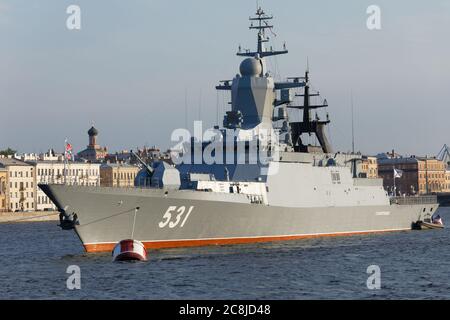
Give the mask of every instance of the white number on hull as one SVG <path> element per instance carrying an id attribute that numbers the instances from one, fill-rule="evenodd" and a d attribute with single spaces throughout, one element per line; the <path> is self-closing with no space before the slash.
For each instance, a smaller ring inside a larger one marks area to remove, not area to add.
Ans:
<path id="1" fill-rule="evenodd" d="M 176 227 L 179 223 L 183 215 L 185 214 L 184 218 L 180 226 L 180 228 L 182 228 L 187 220 L 190 214 L 194 208 L 194 206 L 190 206 L 185 215 L 186 210 L 185 206 L 176 207 L 178 206 L 169 206 L 169 208 L 168 208 L 163 216 L 163 220 L 159 223 L 159 227 L 162 228 L 166 227 L 168 225 L 170 229 Z M 172 221 L 171 222 L 172 214 L 176 214 L 175 219 L 176 220 Z"/>

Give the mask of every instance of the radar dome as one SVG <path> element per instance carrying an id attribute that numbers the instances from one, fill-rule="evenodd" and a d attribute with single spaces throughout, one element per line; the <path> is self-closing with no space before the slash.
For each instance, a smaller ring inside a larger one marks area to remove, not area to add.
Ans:
<path id="1" fill-rule="evenodd" d="M 254 58 L 248 58 L 244 60 L 243 60 L 240 65 L 240 73 L 244 76 L 254 76 L 258 75 L 262 73 L 262 68 L 261 64 L 259 60 Z"/>

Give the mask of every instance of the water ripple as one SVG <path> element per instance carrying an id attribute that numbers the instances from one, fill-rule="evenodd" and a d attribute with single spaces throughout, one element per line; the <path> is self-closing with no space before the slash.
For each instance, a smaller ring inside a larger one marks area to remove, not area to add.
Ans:
<path id="1" fill-rule="evenodd" d="M 443 230 L 402 232 L 379 235 L 364 235 L 349 237 L 323 238 L 285 242 L 230 246 L 158 250 L 149 252 L 149 263 L 112 263 L 109 254 L 88 254 L 83 251 L 78 239 L 73 232 L 62 231 L 52 222 L 38 223 L 0 224 L 0 299 L 236 299 L 450 299 L 450 229 Z M 81 270 L 81 290 L 70 290 L 66 288 L 67 275 L 66 270 L 69 265 L 78 265 Z M 379 265 L 381 270 L 381 290 L 368 290 L 366 284 L 368 276 L 366 272 L 368 265 Z M 450 209 L 440 209 L 444 220 L 450 224 Z"/>

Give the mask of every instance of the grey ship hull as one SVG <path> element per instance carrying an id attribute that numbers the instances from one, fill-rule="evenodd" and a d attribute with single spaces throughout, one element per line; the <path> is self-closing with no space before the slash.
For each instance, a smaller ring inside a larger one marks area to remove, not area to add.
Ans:
<path id="1" fill-rule="evenodd" d="M 433 214 L 438 207 L 437 203 L 406 205 L 335 207 L 292 208 L 251 203 L 248 198 L 241 194 L 224 194 L 186 190 L 182 191 L 166 191 L 159 189 L 149 189 L 69 186 L 65 185 L 46 185 L 41 187 L 57 206 L 68 214 L 76 213 L 79 224 L 74 227 L 87 252 L 95 252 L 110 251 L 116 243 L 133 235 L 134 239 L 142 241 L 147 249 L 230 244 L 289 240 L 313 237 L 359 234 L 406 230 L 411 230 L 412 223 L 423 219 L 426 215 Z"/>

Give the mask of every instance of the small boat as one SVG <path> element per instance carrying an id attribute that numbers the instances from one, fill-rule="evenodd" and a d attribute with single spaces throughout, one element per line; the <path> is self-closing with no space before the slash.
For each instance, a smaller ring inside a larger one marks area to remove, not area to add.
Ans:
<path id="1" fill-rule="evenodd" d="M 147 253 L 143 243 L 137 240 L 129 239 L 125 239 L 127 240 L 122 240 L 116 244 L 112 252 L 113 261 L 147 261 Z"/>
<path id="2" fill-rule="evenodd" d="M 413 229 L 418 230 L 440 229 L 441 229 L 445 228 L 442 219 L 438 214 L 437 216 L 431 219 L 432 218 L 425 218 L 424 221 L 417 221 L 417 222 L 413 224 Z"/>
<path id="3" fill-rule="evenodd" d="M 431 222 L 421 222 L 421 228 L 422 230 L 429 229 L 441 229 L 445 227 L 443 226 L 445 225 Z"/>

